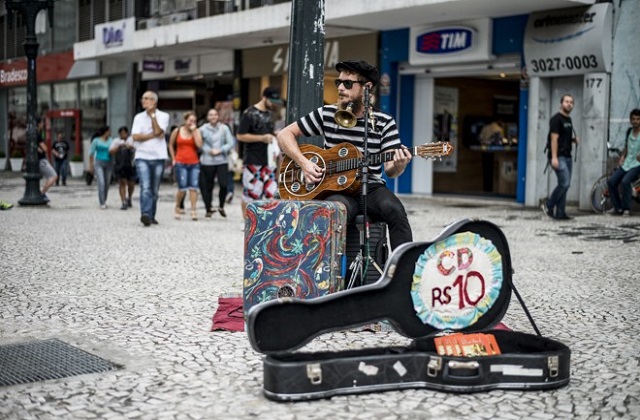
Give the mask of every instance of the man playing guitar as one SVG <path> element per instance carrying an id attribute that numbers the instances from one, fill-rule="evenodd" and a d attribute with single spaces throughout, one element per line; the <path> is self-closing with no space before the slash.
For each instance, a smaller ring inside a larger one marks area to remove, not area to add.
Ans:
<path id="1" fill-rule="evenodd" d="M 361 60 L 349 60 L 338 63 L 335 69 L 340 73 L 335 82 L 338 92 L 338 103 L 321 107 L 281 130 L 277 137 L 279 145 L 283 152 L 301 168 L 305 183 L 321 183 L 325 169 L 306 157 L 301 151 L 297 141 L 297 137 L 323 136 L 326 150 L 345 142 L 351 143 L 363 153 L 365 124 L 369 124 L 368 131 L 368 150 L 371 155 L 393 152 L 393 159 L 382 163 L 368 165 L 367 202 L 367 213 L 372 219 L 388 223 L 391 250 L 403 243 L 412 241 L 412 232 L 404 206 L 400 201 L 386 186 L 382 174 L 383 165 L 386 175 L 392 178 L 400 176 L 412 158 L 411 151 L 401 144 L 395 120 L 389 115 L 377 110 L 364 110 L 365 87 L 372 89 L 378 83 L 379 75 L 377 68 Z M 361 194 L 351 195 L 337 193 L 326 196 L 326 200 L 342 202 L 346 207 L 348 215 L 348 223 L 352 223 L 357 215 L 363 211 L 363 202 Z M 356 119 L 355 125 L 350 127 L 337 123 L 336 112 L 345 110 L 353 114 Z"/>

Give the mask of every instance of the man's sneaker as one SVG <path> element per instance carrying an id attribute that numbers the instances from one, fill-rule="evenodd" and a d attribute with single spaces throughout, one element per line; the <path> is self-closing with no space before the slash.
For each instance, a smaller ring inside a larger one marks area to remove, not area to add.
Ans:
<path id="1" fill-rule="evenodd" d="M 558 216 L 555 218 L 558 220 L 573 220 L 574 218 L 565 214 L 566 215 Z"/>
<path id="2" fill-rule="evenodd" d="M 225 218 L 227 217 L 227 215 L 224 209 L 223 208 L 219 208 L 218 210 L 221 216 Z"/>
<path id="3" fill-rule="evenodd" d="M 214 213 L 210 210 L 208 210 L 207 212 L 206 210 L 205 217 L 206 218 L 211 218 L 213 214 Z"/>
<path id="4" fill-rule="evenodd" d="M 605 215 L 610 216 L 618 216 L 622 214 L 622 212 L 615 209 L 615 208 L 611 208 L 605 211 Z"/>
<path id="5" fill-rule="evenodd" d="M 230 204 L 232 202 L 234 194 L 232 193 L 234 192 L 228 192 L 225 200 L 227 204 Z"/>
<path id="6" fill-rule="evenodd" d="M 107 205 L 105 204 L 104 204 L 100 206 L 100 209 L 105 210 L 107 209 Z"/>
<path id="7" fill-rule="evenodd" d="M 555 217 L 553 215 L 548 208 L 546 202 L 545 202 L 541 204 L 541 208 L 544 214 L 549 217 L 551 218 Z"/>
<path id="8" fill-rule="evenodd" d="M 46 194 L 42 194 L 42 198 L 46 203 L 50 202 L 50 200 L 47 196 Z"/>
<path id="9" fill-rule="evenodd" d="M 140 221 L 142 222 L 145 227 L 151 226 L 152 220 L 150 216 L 146 214 L 142 214 Z"/>
<path id="10" fill-rule="evenodd" d="M 123 202 L 120 209 L 123 210 L 127 210 L 129 207 L 126 202 Z"/>
<path id="11" fill-rule="evenodd" d="M 622 210 L 621 216 L 625 217 L 629 217 L 630 215 L 630 210 L 624 210 L 623 212 Z"/>
<path id="12" fill-rule="evenodd" d="M 154 218 L 152 219 L 151 220 L 151 224 L 155 225 L 159 225 L 159 222 Z"/>

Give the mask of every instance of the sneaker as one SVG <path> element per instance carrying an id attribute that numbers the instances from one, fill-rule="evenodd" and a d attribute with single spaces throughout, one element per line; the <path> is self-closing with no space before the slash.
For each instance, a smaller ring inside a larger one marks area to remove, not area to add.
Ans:
<path id="1" fill-rule="evenodd" d="M 152 219 L 151 220 L 151 224 L 155 225 L 159 225 L 159 222 L 154 218 Z"/>
<path id="2" fill-rule="evenodd" d="M 63 186 L 67 186 L 67 185 L 66 181 L 63 181 L 62 184 Z"/>
<path id="3" fill-rule="evenodd" d="M 573 220 L 574 218 L 565 214 L 566 215 L 558 216 L 555 218 L 558 220 Z"/>
<path id="4" fill-rule="evenodd" d="M 129 207 L 126 202 L 123 202 L 121 206 L 120 210 L 127 210 Z"/>
<path id="5" fill-rule="evenodd" d="M 208 210 L 207 212 L 206 210 L 205 217 L 206 218 L 211 218 L 213 214 L 214 213 L 210 210 Z"/>
<path id="6" fill-rule="evenodd" d="M 4 201 L 0 201 L 0 210 L 8 210 L 12 208 L 13 206 L 13 204 Z"/>
<path id="7" fill-rule="evenodd" d="M 101 210 L 105 210 L 107 209 L 107 205 L 105 204 L 101 205 L 100 204 L 100 208 Z"/>
<path id="8" fill-rule="evenodd" d="M 227 215 L 224 209 L 223 208 L 219 208 L 218 210 L 221 216 L 225 218 L 227 217 Z"/>
<path id="9" fill-rule="evenodd" d="M 132 207 L 132 203 L 131 199 L 128 199 L 126 202 L 127 206 L 131 208 Z"/>
<path id="10" fill-rule="evenodd" d="M 622 214 L 622 212 L 615 209 L 616 208 L 611 208 L 606 211 L 605 210 L 605 215 L 610 216 L 618 216 Z"/>
<path id="11" fill-rule="evenodd" d="M 629 217 L 630 215 L 630 210 L 624 210 L 623 212 L 622 210 L 621 216 L 625 217 Z"/>
<path id="12" fill-rule="evenodd" d="M 145 227 L 147 227 L 151 225 L 152 219 L 146 214 L 142 214 L 140 221 L 142 222 Z"/>
<path id="13" fill-rule="evenodd" d="M 553 218 L 553 216 L 552 212 L 548 209 L 546 202 L 545 202 L 541 204 L 541 208 L 544 214 L 549 217 L 552 218 Z"/>
<path id="14" fill-rule="evenodd" d="M 42 198 L 46 203 L 50 202 L 50 200 L 47 196 L 46 194 L 42 194 Z"/>
<path id="15" fill-rule="evenodd" d="M 228 192 L 225 200 L 227 204 L 230 204 L 232 201 L 234 194 L 232 192 Z"/>

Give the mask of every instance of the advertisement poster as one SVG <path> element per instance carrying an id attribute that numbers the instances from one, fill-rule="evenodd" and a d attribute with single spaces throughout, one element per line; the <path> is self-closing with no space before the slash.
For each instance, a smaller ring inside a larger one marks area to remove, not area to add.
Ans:
<path id="1" fill-rule="evenodd" d="M 438 141 L 449 142 L 453 147 L 453 153 L 445 159 L 435 159 L 433 163 L 433 168 L 434 172 L 456 172 L 457 168 L 457 150 L 458 146 L 457 142 L 458 122 L 458 89 L 454 88 L 436 86 L 434 94 L 434 106 L 433 141 Z"/>

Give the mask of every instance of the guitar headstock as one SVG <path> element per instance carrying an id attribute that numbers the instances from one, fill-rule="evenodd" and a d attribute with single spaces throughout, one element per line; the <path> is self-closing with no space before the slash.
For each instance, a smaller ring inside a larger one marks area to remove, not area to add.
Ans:
<path id="1" fill-rule="evenodd" d="M 416 155 L 425 158 L 430 158 L 448 156 L 452 154 L 454 149 L 451 143 L 439 141 L 439 142 L 426 143 L 422 145 L 416 147 Z"/>

